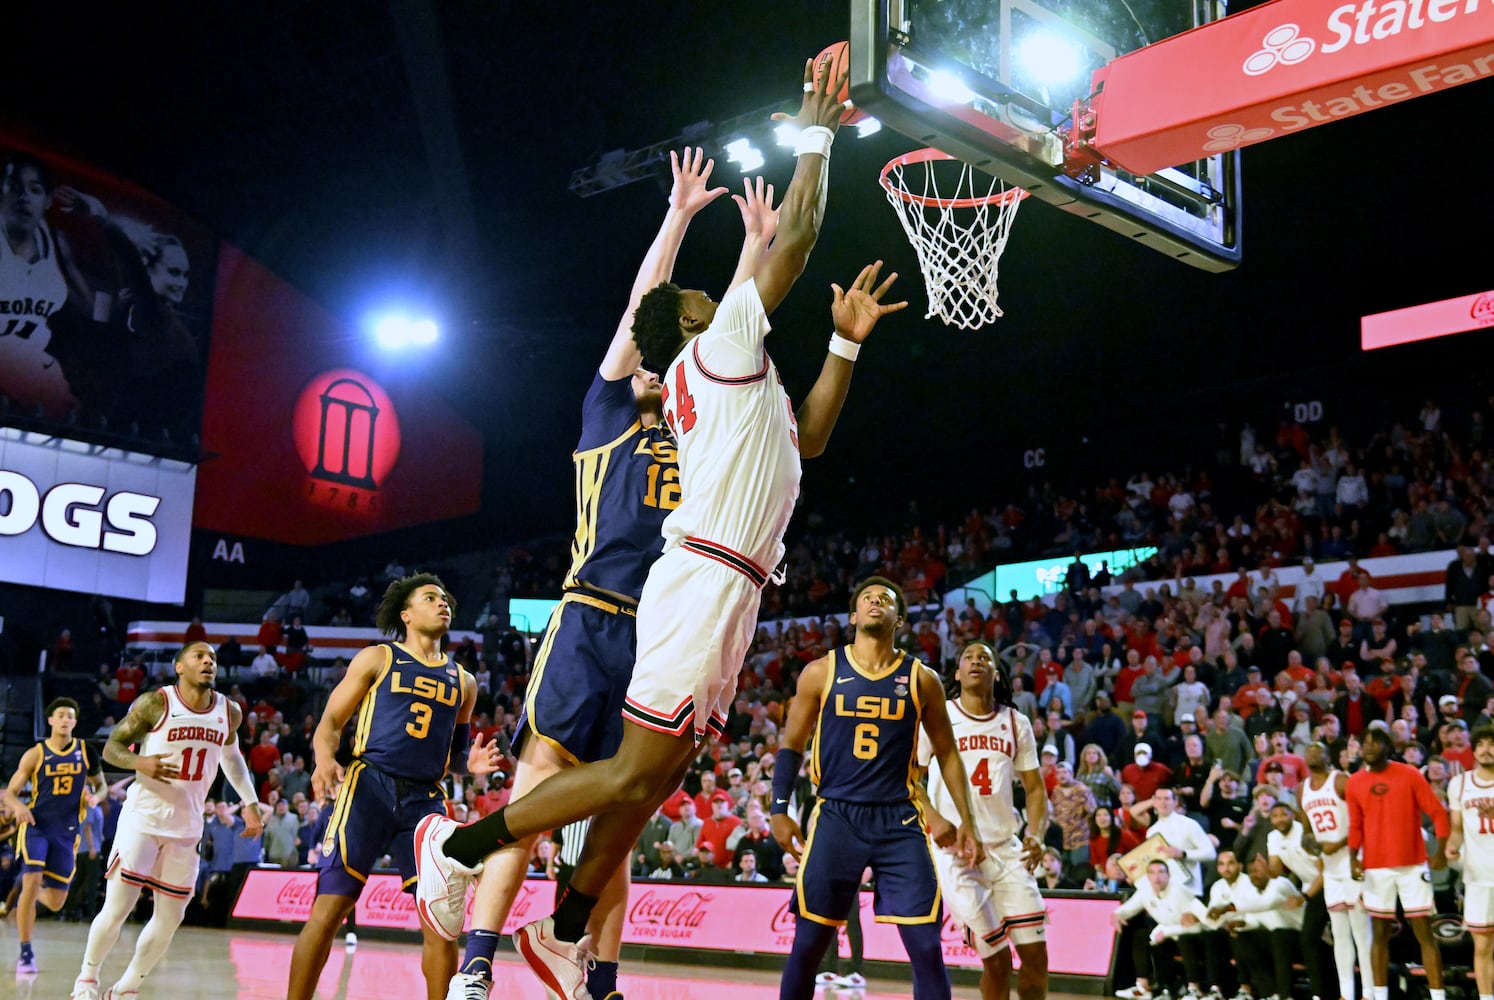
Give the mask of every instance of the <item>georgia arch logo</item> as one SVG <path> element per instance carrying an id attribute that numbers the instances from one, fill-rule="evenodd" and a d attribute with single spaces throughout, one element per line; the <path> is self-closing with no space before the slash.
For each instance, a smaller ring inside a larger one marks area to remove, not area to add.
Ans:
<path id="1" fill-rule="evenodd" d="M 325 371 L 311 378 L 302 389 L 292 411 L 292 432 L 296 450 L 310 480 L 307 494 L 312 500 L 350 510 L 377 510 L 379 490 L 400 457 L 401 433 L 397 412 L 388 394 L 373 378 L 357 370 L 341 368 Z"/>

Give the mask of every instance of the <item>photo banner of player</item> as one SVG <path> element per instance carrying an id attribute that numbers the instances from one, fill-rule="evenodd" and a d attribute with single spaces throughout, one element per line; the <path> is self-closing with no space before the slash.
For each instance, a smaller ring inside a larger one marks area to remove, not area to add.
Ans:
<path id="1" fill-rule="evenodd" d="M 10 428 L 0 428 L 0 581 L 178 605 L 184 598 L 196 469 L 190 463 L 103 447 Z"/>
<path id="2" fill-rule="evenodd" d="M 199 434 L 218 238 L 171 205 L 99 170 L 0 133 L 0 369 L 0 390 L 14 422 L 65 427 L 70 437 L 96 430 L 181 447 Z"/>
<path id="3" fill-rule="evenodd" d="M 238 249 L 224 243 L 220 253 L 202 444 L 206 459 L 199 469 L 196 527 L 204 530 L 299 545 L 318 545 L 474 513 L 479 507 L 483 440 L 479 432 L 442 401 L 430 385 L 390 382 L 371 375 L 351 352 L 358 339 L 317 304 Z"/>

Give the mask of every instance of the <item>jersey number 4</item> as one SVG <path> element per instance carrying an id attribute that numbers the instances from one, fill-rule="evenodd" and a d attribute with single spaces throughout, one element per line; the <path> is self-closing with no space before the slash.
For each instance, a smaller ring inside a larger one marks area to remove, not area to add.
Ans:
<path id="1" fill-rule="evenodd" d="M 688 389 L 684 365 L 676 368 L 675 389 L 673 396 L 673 405 L 671 405 L 671 394 L 667 385 L 663 387 L 661 401 L 670 425 L 676 433 L 682 436 L 694 428 L 696 421 L 695 402 Z"/>

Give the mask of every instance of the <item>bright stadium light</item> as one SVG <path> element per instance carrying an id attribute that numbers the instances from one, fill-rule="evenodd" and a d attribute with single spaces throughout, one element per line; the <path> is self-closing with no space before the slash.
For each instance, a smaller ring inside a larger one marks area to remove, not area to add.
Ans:
<path id="1" fill-rule="evenodd" d="M 882 128 L 882 124 L 878 119 L 867 116 L 854 123 L 859 138 L 865 138 L 877 134 Z"/>
<path id="2" fill-rule="evenodd" d="M 763 166 L 765 161 L 762 153 L 746 138 L 740 138 L 728 143 L 724 147 L 730 161 L 737 163 L 742 173 L 749 173 L 759 169 Z"/>
<path id="3" fill-rule="evenodd" d="M 1071 40 L 1053 31 L 1044 30 L 1031 33 L 1022 40 L 1017 55 L 1018 62 L 1023 71 L 1035 82 L 1044 87 L 1055 87 L 1072 83 L 1079 78 L 1084 68 L 1081 50 Z"/>
<path id="4" fill-rule="evenodd" d="M 945 105 L 967 105 L 978 96 L 954 74 L 942 70 L 932 72 L 928 79 L 928 87 L 931 93 Z"/>
<path id="5" fill-rule="evenodd" d="M 439 325 L 431 318 L 413 318 L 403 313 L 390 313 L 375 317 L 370 324 L 375 341 L 383 349 L 391 351 L 402 350 L 411 347 L 429 347 L 439 339 Z"/>
<path id="6" fill-rule="evenodd" d="M 775 138 L 778 145 L 787 148 L 795 148 L 802 131 L 799 127 L 791 122 L 785 121 L 777 124 L 774 129 Z"/>

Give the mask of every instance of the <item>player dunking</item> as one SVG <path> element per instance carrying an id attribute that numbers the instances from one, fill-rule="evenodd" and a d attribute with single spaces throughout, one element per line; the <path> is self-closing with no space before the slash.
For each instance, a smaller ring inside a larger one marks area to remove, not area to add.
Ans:
<path id="1" fill-rule="evenodd" d="M 665 218 L 638 271 L 626 309 L 582 405 L 582 431 L 574 454 L 577 524 L 563 598 L 547 627 L 528 686 L 514 741 L 518 755 L 512 798 L 517 799 L 561 768 L 612 757 L 621 742 L 623 705 L 636 653 L 636 608 L 648 571 L 662 550 L 661 529 L 665 516 L 679 506 L 680 489 L 674 443 L 661 419 L 660 382 L 640 367 L 642 359 L 631 333 L 632 316 L 644 294 L 671 276 L 677 253 L 692 217 L 727 190 L 707 187 L 714 163 L 699 149 L 686 149 L 683 157 L 671 151 L 673 185 Z M 525 878 L 534 835 L 488 856 L 478 883 L 461 971 L 452 979 L 447 1000 L 485 1000 L 492 985 L 491 970 L 501 928 Z M 597 960 L 588 972 L 587 986 L 595 1000 L 614 994 L 629 870 L 623 864 L 607 884 L 589 926 Z M 460 933 L 459 925 L 433 928 L 444 936 Z"/>
<path id="2" fill-rule="evenodd" d="M 804 1000 L 814 995 L 816 969 L 858 895 L 864 868 L 871 867 L 876 883 L 876 921 L 896 923 L 910 961 L 915 995 L 925 1000 L 951 996 L 940 937 L 942 914 L 939 882 L 913 775 L 921 731 L 950 781 L 949 797 L 961 820 L 954 841 L 964 863 L 980 864 L 982 857 L 968 795 L 969 780 L 955 742 L 940 681 L 920 661 L 896 649 L 894 641 L 907 609 L 901 590 L 889 580 L 873 576 L 856 586 L 849 623 L 857 628 L 853 642 L 808 665 L 799 677 L 774 770 L 772 833 L 784 850 L 802 859 L 796 885 L 794 941 L 781 979 L 780 1000 Z M 814 739 L 810 770 L 819 795 L 801 853 L 799 824 L 788 814 L 789 798 L 811 735 Z"/>
<path id="3" fill-rule="evenodd" d="M 1030 721 L 1011 706 L 1011 690 L 990 644 L 977 640 L 964 646 L 957 669 L 958 696 L 948 701 L 948 713 L 959 755 L 974 793 L 969 793 L 977 834 L 987 856 L 976 866 L 946 850 L 934 854 L 940 883 L 952 915 L 967 928 L 967 942 L 982 958 L 981 996 L 986 1000 L 1009 998 L 1013 946 L 1021 959 L 1017 985 L 1020 1000 L 1044 1000 L 1047 994 L 1046 908 L 1033 872 L 1041 862 L 1048 819 L 1048 801 Z M 920 737 L 918 763 L 929 768 L 930 834 L 937 845 L 948 847 L 954 841 L 955 827 L 947 817 L 956 804 L 929 739 Z M 1025 794 L 1028 833 L 1019 839 L 1020 820 L 1012 798 L 1013 778 L 1021 780 Z"/>
<path id="4" fill-rule="evenodd" d="M 153 890 L 153 914 L 137 939 L 134 957 L 105 1000 L 136 1000 L 142 980 L 162 958 L 182 920 L 197 879 L 205 801 L 220 769 L 244 802 L 245 838 L 260 834 L 261 816 L 253 779 L 235 738 L 242 720 L 240 707 L 215 690 L 216 653 L 207 642 L 185 645 L 175 658 L 176 684 L 135 698 L 125 719 L 112 729 L 103 752 L 104 760 L 115 768 L 137 773 L 122 808 L 106 873 L 107 886 L 104 905 L 91 926 L 81 968 L 72 993 L 73 1000 L 98 1000 L 101 967 L 144 887 Z"/>
<path id="5" fill-rule="evenodd" d="M 440 924 L 456 923 L 466 887 L 465 871 L 497 847 L 587 816 L 595 817 L 570 885 L 551 916 L 516 932 L 520 954 L 548 987 L 569 1000 L 586 1000 L 580 939 L 602 892 L 659 803 L 676 788 L 706 735 L 721 733 L 741 664 L 755 632 L 761 589 L 783 552 L 782 540 L 798 491 L 801 458 L 822 453 L 850 385 L 851 358 L 882 315 L 905 306 L 880 304 L 893 278 L 877 285 L 877 264 L 864 270 L 849 293 L 835 288 L 836 341 L 797 418 L 764 346 L 768 317 L 794 284 L 817 237 L 823 211 L 827 158 L 842 109 L 835 97 L 840 81 L 806 63 L 804 100 L 797 121 L 804 129 L 795 175 L 785 195 L 777 234 L 760 256 L 743 251 L 751 272 L 738 274 L 719 308 L 706 294 L 665 283 L 646 294 L 635 317 L 634 336 L 645 358 L 669 361 L 663 407 L 677 442 L 682 494 L 680 506 L 665 520 L 665 551 L 649 573 L 638 608 L 638 658 L 625 702 L 623 740 L 614 758 L 560 771 L 517 801 L 465 828 L 428 819 L 417 833 L 420 905 Z"/>
<path id="6" fill-rule="evenodd" d="M 376 613 L 376 627 L 394 640 L 360 650 L 331 694 L 312 738 L 316 763 L 312 778 L 313 797 L 325 802 L 336 788 L 335 804 L 323 843 L 323 856 L 310 916 L 297 938 L 289 973 L 288 1000 L 311 1000 L 334 937 L 358 899 L 375 861 L 386 852 L 392 854 L 409 893 L 415 882 L 413 831 L 422 818 L 445 808 L 440 782 L 447 772 L 482 774 L 496 770 L 499 751 L 480 736 L 469 745 L 470 723 L 477 682 L 442 650 L 455 605 L 438 576 L 418 574 L 390 582 Z M 444 938 L 425 928 L 421 964 L 429 1000 L 443 998 L 458 961 L 452 937 Z M 357 711 L 352 763 L 344 770 L 335 760 L 341 733 Z"/>
<path id="7" fill-rule="evenodd" d="M 1476 768 L 1454 776 L 1448 787 L 1451 832 L 1444 852 L 1449 861 L 1463 860 L 1464 904 L 1464 925 L 1474 936 L 1474 973 L 1480 1000 L 1494 1000 L 1494 729 L 1482 725 L 1472 735 Z"/>
<path id="8" fill-rule="evenodd" d="M 26 751 L 0 799 L 11 811 L 20 825 L 17 840 L 22 868 L 21 893 L 16 913 L 20 950 L 17 973 L 35 973 L 37 969 L 31 940 L 38 902 L 56 913 L 64 905 L 76 866 L 80 824 L 90 803 L 84 797 L 90 785 L 95 799 L 106 791 L 99 759 L 83 740 L 71 736 L 77 721 L 78 705 L 72 698 L 58 698 L 46 706 L 49 736 Z M 28 783 L 31 787 L 30 802 L 23 802 L 19 796 Z"/>
<path id="9" fill-rule="evenodd" d="M 1348 847 L 1349 817 L 1347 800 L 1348 774 L 1330 769 L 1329 750 L 1323 742 L 1312 742 L 1303 754 L 1310 774 L 1300 790 L 1302 812 L 1322 852 L 1323 902 L 1327 908 L 1332 933 L 1335 962 L 1343 1000 L 1353 1000 L 1364 995 L 1355 991 L 1356 952 L 1361 975 L 1370 968 L 1373 936 L 1368 913 L 1362 899 L 1362 883 L 1351 876 Z"/>
<path id="10" fill-rule="evenodd" d="M 1444 848 L 1450 829 L 1447 812 L 1437 799 L 1424 776 L 1413 767 L 1390 759 L 1392 741 L 1386 728 L 1368 728 L 1362 740 L 1361 755 L 1366 767 L 1349 778 L 1346 789 L 1349 817 L 1348 845 L 1352 877 L 1364 879 L 1363 899 L 1373 920 L 1373 1000 L 1388 999 L 1389 948 L 1399 901 L 1419 943 L 1431 1000 L 1445 1000 L 1440 952 L 1429 923 L 1434 899 L 1421 823 L 1423 814 L 1433 821 L 1438 844 L 1430 865 L 1439 869 L 1446 866 Z"/>

